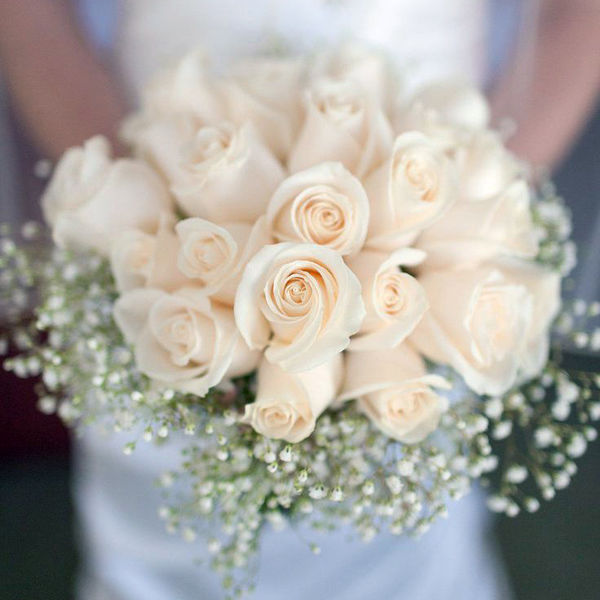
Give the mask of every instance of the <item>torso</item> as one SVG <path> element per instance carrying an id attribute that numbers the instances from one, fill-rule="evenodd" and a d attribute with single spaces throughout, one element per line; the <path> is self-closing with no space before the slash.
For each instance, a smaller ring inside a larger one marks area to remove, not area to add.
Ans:
<path id="1" fill-rule="evenodd" d="M 358 39 L 386 50 L 406 73 L 411 86 L 439 76 L 457 75 L 475 82 L 481 82 L 486 68 L 488 0 L 343 0 L 253 0 L 249 3 L 233 0 L 124 0 L 116 47 L 118 62 L 130 91 L 134 94 L 155 70 L 175 59 L 192 47 L 201 46 L 206 50 L 214 67 L 223 69 L 238 58 L 256 55 L 271 50 L 276 46 L 295 52 L 307 51 L 319 45 L 332 44 L 347 38 Z"/>

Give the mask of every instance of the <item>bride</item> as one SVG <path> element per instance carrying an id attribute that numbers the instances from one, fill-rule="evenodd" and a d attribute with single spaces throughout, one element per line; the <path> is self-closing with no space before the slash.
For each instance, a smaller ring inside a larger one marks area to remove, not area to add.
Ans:
<path id="1" fill-rule="evenodd" d="M 489 51 L 491 0 L 256 0 L 245 3 L 235 0 L 122 0 L 117 12 L 118 24 L 110 47 L 122 88 L 115 87 L 114 81 L 73 35 L 61 9 L 35 0 L 5 3 L 13 6 L 11 34 L 20 29 L 24 36 L 36 34 L 36 20 L 71 42 L 53 45 L 63 69 L 85 74 L 85 85 L 72 85 L 64 100 L 60 93 L 35 111 L 35 88 L 8 62 L 4 69 L 22 115 L 40 148 L 51 155 L 99 130 L 116 139 L 116 126 L 126 104 L 135 102 L 142 85 L 157 68 L 168 64 L 192 47 L 201 45 L 217 69 L 223 69 L 237 59 L 282 48 L 295 54 L 352 38 L 386 50 L 404 72 L 409 86 L 415 87 L 430 79 L 454 75 L 485 85 L 491 82 L 494 60 Z M 319 537 L 302 528 L 280 532 L 266 531 L 261 552 L 258 585 L 253 597 L 262 600 L 338 598 L 344 600 L 404 598 L 434 600 L 453 598 L 487 600 L 511 597 L 487 531 L 489 521 L 477 491 L 452 507 L 448 521 L 438 523 L 419 541 L 380 536 L 368 546 L 350 537 L 347 530 Z M 174 439 L 159 450 L 150 444 L 140 445 L 131 457 L 122 456 L 124 438 L 88 431 L 76 444 L 74 493 L 81 526 L 84 561 L 78 593 L 82 600 L 146 600 L 220 598 L 219 581 L 206 565 L 193 565 L 193 557 L 206 558 L 200 545 L 190 545 L 165 532 L 157 514 L 161 499 L 153 484 L 162 472 L 177 467 L 183 440 Z M 84 22 L 95 24 L 96 35 L 107 20 L 89 18 L 101 3 L 80 1 L 79 12 Z M 547 162 L 558 158 L 575 126 L 541 156 L 531 152 L 530 158 Z M 535 15 L 535 1 L 524 2 L 525 8 L 513 22 L 513 35 Z M 323 551 L 318 558 L 309 552 L 310 541 L 317 541 Z M 504 110 L 509 110 L 512 96 L 499 94 Z M 512 72 L 512 84 L 524 81 L 522 72 Z M 78 128 L 63 127 L 78 115 Z M 527 53 L 527 36 L 519 46 Z M 48 89 L 38 80 L 38 91 Z M 36 10 L 36 16 L 27 13 L 27 7 Z"/>

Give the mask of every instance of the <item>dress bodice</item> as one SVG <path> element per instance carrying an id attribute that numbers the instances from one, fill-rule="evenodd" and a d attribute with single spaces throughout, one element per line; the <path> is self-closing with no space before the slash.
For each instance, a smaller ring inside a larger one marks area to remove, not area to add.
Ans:
<path id="1" fill-rule="evenodd" d="M 202 46 L 216 68 L 223 68 L 240 57 L 252 56 L 270 50 L 274 45 L 292 52 L 303 52 L 320 45 L 334 44 L 349 37 L 385 49 L 407 76 L 410 84 L 441 76 L 458 75 L 475 82 L 482 81 L 487 61 L 487 13 L 489 0 L 304 0 L 190 0 L 123 0 L 117 39 L 117 56 L 125 81 L 134 93 L 156 69 L 175 59 L 192 47 Z"/>

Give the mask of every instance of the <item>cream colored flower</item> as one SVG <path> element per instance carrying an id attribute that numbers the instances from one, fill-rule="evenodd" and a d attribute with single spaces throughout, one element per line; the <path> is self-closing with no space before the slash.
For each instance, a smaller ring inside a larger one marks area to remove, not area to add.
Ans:
<path id="1" fill-rule="evenodd" d="M 122 136 L 131 147 L 134 155 L 150 164 L 166 181 L 169 185 L 179 177 L 180 173 L 183 152 L 192 142 L 196 133 L 204 124 L 190 113 L 171 113 L 163 115 L 134 115 L 124 123 Z"/>
<path id="2" fill-rule="evenodd" d="M 358 333 L 351 340 L 350 350 L 373 350 L 396 347 L 410 334 L 421 319 L 428 307 L 428 303 L 424 290 L 413 276 L 400 270 L 400 266 L 413 267 L 421 263 L 425 257 L 424 252 L 411 248 L 403 248 L 389 255 L 366 250 L 354 257 L 347 260 L 347 264 L 358 278 L 362 289 L 362 295 L 366 310 L 366 316 Z"/>
<path id="3" fill-rule="evenodd" d="M 550 338 L 550 330 L 552 323 L 557 316 L 561 305 L 561 278 L 560 274 L 531 261 L 515 260 L 505 260 L 499 263 L 499 268 L 508 279 L 526 287 L 532 298 L 532 318 L 526 333 L 526 341 L 519 358 L 521 374 L 524 378 L 529 379 L 538 375 L 545 365 L 548 359 Z"/>
<path id="4" fill-rule="evenodd" d="M 325 247 L 312 244 L 281 243 L 265 247 L 254 256 L 247 265 L 235 298 L 235 315 L 237 326 L 250 348 L 262 349 L 268 346 L 265 353 L 267 359 L 287 371 L 298 372 L 313 368 L 327 361 L 348 346 L 350 336 L 358 331 L 365 313 L 358 281 L 337 252 Z"/>
<path id="5" fill-rule="evenodd" d="M 246 405 L 242 421 L 251 425 L 256 431 L 269 438 L 282 439 L 292 443 L 296 443 L 308 437 L 314 430 L 317 418 L 333 401 L 339 392 L 343 377 L 343 361 L 341 352 L 332 356 L 330 360 L 310 370 L 298 373 L 289 373 L 263 358 L 258 371 L 258 384 L 255 402 Z"/>
<path id="6" fill-rule="evenodd" d="M 270 152 L 253 134 L 249 126 L 238 128 L 229 123 L 221 124 L 202 127 L 196 132 L 191 141 L 178 149 L 180 158 L 179 167 L 173 176 L 172 189 L 180 206 L 188 216 L 196 216 L 218 223 L 243 222 L 252 224 L 264 213 L 272 193 L 284 178 L 283 168 Z"/>
<path id="7" fill-rule="evenodd" d="M 177 268 L 177 257 L 179 250 L 179 241 L 173 230 L 174 220 L 173 215 L 163 215 L 158 232 L 154 235 L 148 234 L 138 230 L 129 230 L 118 234 L 111 246 L 110 257 L 111 267 L 117 288 L 122 293 L 140 287 L 148 287 L 171 291 L 190 283 L 184 274 Z"/>
<path id="8" fill-rule="evenodd" d="M 346 378 L 341 396 L 341 400 L 358 399 L 360 409 L 367 415 L 378 428 L 388 436 L 408 444 L 417 443 L 421 441 L 437 428 L 441 415 L 447 408 L 448 402 L 445 397 L 435 392 L 433 388 L 447 389 L 450 387 L 446 380 L 438 375 L 427 374 L 423 362 L 416 352 L 405 343 L 391 350 L 388 349 L 364 352 L 347 352 L 345 368 Z"/>
<path id="9" fill-rule="evenodd" d="M 177 259 L 178 269 L 189 278 L 200 282 L 206 294 L 219 301 L 229 305 L 233 305 L 235 294 L 244 268 L 251 257 L 260 249 L 272 241 L 265 223 L 265 218 L 261 217 L 253 226 L 246 223 L 229 223 L 221 226 L 199 218 L 191 218 L 180 221 L 176 227 L 177 234 L 181 243 Z"/>
<path id="10" fill-rule="evenodd" d="M 395 72 L 385 53 L 363 44 L 354 41 L 344 43 L 333 49 L 317 53 L 310 68 L 310 77 L 312 81 L 321 80 L 325 78 L 337 80 L 349 80 L 354 82 L 386 111 L 390 108 L 398 92 L 399 74 Z"/>
<path id="11" fill-rule="evenodd" d="M 267 210 L 267 218 L 275 239 L 280 242 L 295 241 L 313 243 L 329 247 L 343 255 L 354 254 L 360 250 L 366 237 L 369 215 L 369 206 L 367 196 L 360 182 L 339 163 L 322 163 L 304 171 L 294 174 L 283 181 L 273 195 Z"/>
<path id="12" fill-rule="evenodd" d="M 324 79 L 313 84 L 306 94 L 306 117 L 299 135 L 288 157 L 288 165 L 290 172 L 294 173 L 325 161 L 339 161 L 351 172 L 362 178 L 385 160 L 389 153 L 392 143 L 392 132 L 386 117 L 378 104 L 352 80 L 336 80 Z"/>
<path id="13" fill-rule="evenodd" d="M 415 93 L 406 105 L 399 108 L 395 121 L 397 131 L 406 131 L 419 130 L 434 138 L 445 147 L 451 147 L 471 132 L 485 129 L 489 125 L 490 111 L 487 101 L 478 89 L 462 81 L 456 80 L 447 80 L 426 85 Z"/>
<path id="14" fill-rule="evenodd" d="M 282 160 L 286 157 L 295 139 L 302 119 L 302 109 L 300 92 L 304 68 L 302 61 L 280 58 L 247 59 L 238 64 L 231 77 L 222 82 L 221 88 L 230 119 L 239 125 L 250 122 L 255 126 L 260 137 L 276 156 Z"/>
<path id="15" fill-rule="evenodd" d="M 442 268 L 457 265 L 475 265 L 500 256 L 514 256 L 524 258 L 534 258 L 538 250 L 538 238 L 531 218 L 530 191 L 525 181 L 519 179 L 510 184 L 508 188 L 494 198 L 477 202 L 457 202 L 445 213 L 444 217 L 425 230 L 418 239 L 417 246 L 427 252 L 426 268 Z"/>
<path id="16" fill-rule="evenodd" d="M 507 149 L 499 136 L 496 132 L 487 130 L 474 133 L 465 140 L 454 149 L 455 159 L 459 173 L 460 189 L 460 199 L 473 202 L 492 199 L 500 194 L 512 183 L 522 175 L 522 169 L 517 160 Z"/>
<path id="17" fill-rule="evenodd" d="M 520 282 L 508 277 L 497 267 L 485 265 L 477 268 L 436 271 L 427 271 L 419 276 L 419 281 L 425 290 L 430 307 L 410 339 L 426 357 L 436 362 L 450 364 L 464 378 L 467 385 L 479 394 L 502 395 L 515 383 L 532 318 L 532 296 L 527 287 Z"/>
<path id="18" fill-rule="evenodd" d="M 222 99 L 216 85 L 207 68 L 206 54 L 200 49 L 195 49 L 187 54 L 180 60 L 170 67 L 158 72 L 149 82 L 142 91 L 141 105 L 143 110 L 134 116 L 133 123 L 141 124 L 166 115 L 183 114 L 192 116 L 204 123 L 217 121 L 225 118 Z M 131 127 L 131 122 L 126 125 L 126 131 Z"/>
<path id="19" fill-rule="evenodd" d="M 155 289 L 136 289 L 121 296 L 114 305 L 114 317 L 126 340 L 133 345 L 137 365 L 141 372 L 160 383 L 182 391 L 202 396 L 225 378 L 241 375 L 239 371 L 240 365 L 249 372 L 255 367 L 259 359 L 259 353 L 251 352 L 242 341 L 237 333 L 231 309 L 211 302 L 200 289 L 185 288 L 171 294 Z M 231 365 L 237 366 L 234 373 Z"/>
<path id="20" fill-rule="evenodd" d="M 392 251 L 403 245 L 409 245 L 421 231 L 440 218 L 447 209 L 455 202 L 457 195 L 457 186 L 456 173 L 452 163 L 433 140 L 418 132 L 409 132 L 399 136 L 395 141 L 391 157 L 380 167 L 366 179 L 365 188 L 370 201 L 371 213 L 367 243 L 368 248 L 383 251 Z"/>
<path id="21" fill-rule="evenodd" d="M 109 144 L 105 138 L 98 136 L 89 140 L 81 147 L 75 147 L 66 151 L 57 165 L 51 180 L 41 200 L 44 217 L 51 227 L 55 243 L 61 247 L 92 248 L 103 254 L 108 255 L 111 242 L 117 234 L 125 230 L 136 229 L 153 234 L 158 226 L 161 213 L 171 211 L 170 197 L 160 178 L 143 163 L 128 159 L 111 160 Z"/>

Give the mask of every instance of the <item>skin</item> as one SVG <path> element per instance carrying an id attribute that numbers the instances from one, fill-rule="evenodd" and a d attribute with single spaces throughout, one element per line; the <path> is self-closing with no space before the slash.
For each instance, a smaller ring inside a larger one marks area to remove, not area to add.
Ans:
<path id="1" fill-rule="evenodd" d="M 126 104 L 117 79 L 106 64 L 101 61 L 86 44 L 76 24 L 68 0 L 0 0 L 0 65 L 15 111 L 32 141 L 44 156 L 55 159 L 68 147 L 79 144 L 96 133 L 103 133 L 116 143 L 118 124 L 126 109 Z"/>
<path id="2" fill-rule="evenodd" d="M 492 112 L 496 122 L 508 116 L 515 120 L 516 132 L 508 141 L 508 146 L 535 166 L 556 166 L 565 156 L 594 109 L 600 88 L 600 2 L 596 0 L 540 0 L 536 3 L 539 8 L 539 18 L 536 44 L 508 69 L 491 96 Z"/>
<path id="3" fill-rule="evenodd" d="M 103 132 L 119 148 L 117 138 L 118 123 L 127 108 L 118 80 L 107 65 L 98 58 L 87 45 L 77 27 L 67 0 L 0 0 L 0 64 L 16 111 L 32 140 L 45 156 L 56 159 L 67 147 L 78 144 L 95 133 Z M 493 113 L 497 122 L 507 116 L 514 118 L 519 129 L 507 142 L 515 152 L 535 165 L 555 166 L 566 153 L 589 117 L 600 89 L 600 2 L 596 0 L 540 0 L 537 39 L 534 51 L 525 54 L 527 61 L 515 62 L 498 84 L 491 97 Z"/>

